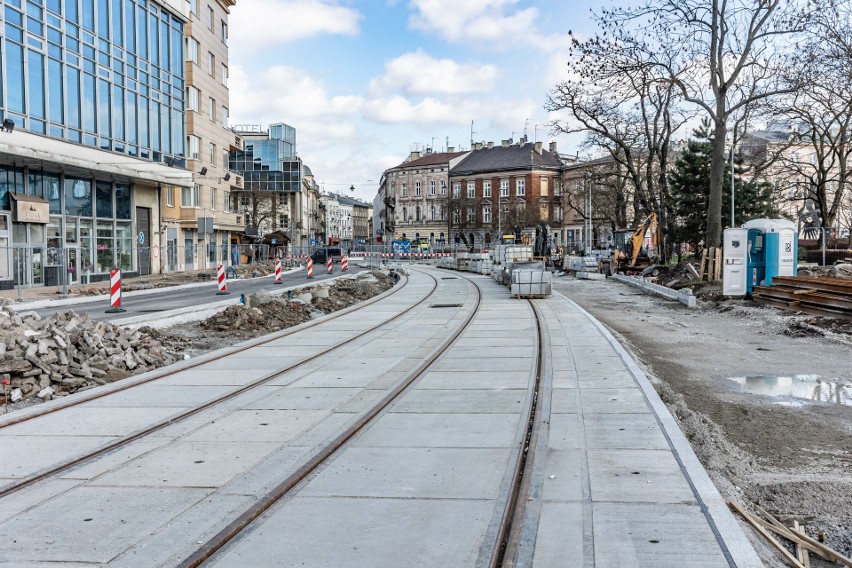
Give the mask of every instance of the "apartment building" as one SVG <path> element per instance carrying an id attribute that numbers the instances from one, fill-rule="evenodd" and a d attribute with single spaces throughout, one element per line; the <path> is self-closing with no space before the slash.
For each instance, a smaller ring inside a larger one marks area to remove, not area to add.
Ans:
<path id="1" fill-rule="evenodd" d="M 176 1 L 70 2 L 47 0 L 37 3 L 5 2 L 0 49 L 2 53 L 2 81 L 0 149 L 0 287 L 55 285 L 108 279 L 111 269 L 119 268 L 127 275 L 159 271 L 162 237 L 160 189 L 192 187 L 192 177 L 185 169 L 184 90 L 184 32 L 189 18 L 184 4 Z"/>
<path id="2" fill-rule="evenodd" d="M 242 177 L 229 169 L 229 153 L 242 147 L 242 138 L 229 129 L 228 50 L 228 17 L 236 0 L 191 0 L 184 32 L 184 49 L 186 128 L 186 148 L 187 168 L 192 172 L 193 182 L 189 187 L 164 189 L 161 201 L 166 242 L 163 269 L 170 272 L 211 267 L 229 262 L 231 245 L 239 243 L 243 226 L 237 222 L 237 213 L 231 206 L 231 192 L 242 188 Z"/>

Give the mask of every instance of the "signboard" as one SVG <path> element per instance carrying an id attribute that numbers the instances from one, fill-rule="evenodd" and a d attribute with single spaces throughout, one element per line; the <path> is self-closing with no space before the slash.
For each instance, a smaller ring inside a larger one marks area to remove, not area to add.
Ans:
<path id="1" fill-rule="evenodd" d="M 411 254 L 411 242 L 406 240 L 402 241 L 397 240 L 392 242 L 392 248 L 393 254 Z"/>
<path id="2" fill-rule="evenodd" d="M 214 218 L 210 217 L 199 217 L 197 220 L 198 228 L 198 232 L 203 235 L 208 234 L 214 234 Z"/>
<path id="3" fill-rule="evenodd" d="M 49 221 L 49 202 L 41 198 L 34 196 L 19 194 L 9 194 L 14 200 L 15 221 L 22 223 L 34 223 L 47 224 Z"/>
<path id="4" fill-rule="evenodd" d="M 138 234 L 138 243 L 141 245 L 143 245 L 145 240 L 144 232 L 140 231 Z"/>

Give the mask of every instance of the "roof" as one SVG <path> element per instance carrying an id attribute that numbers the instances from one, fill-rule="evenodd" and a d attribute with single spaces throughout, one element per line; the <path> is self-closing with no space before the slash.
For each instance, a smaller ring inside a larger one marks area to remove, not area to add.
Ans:
<path id="1" fill-rule="evenodd" d="M 337 196 L 337 201 L 341 204 L 345 205 L 363 207 L 367 208 L 371 208 L 372 204 L 366 203 L 354 198 L 343 196 Z"/>
<path id="2" fill-rule="evenodd" d="M 557 154 L 544 150 L 539 154 L 536 150 L 536 143 L 526 143 L 521 145 L 500 146 L 488 147 L 473 151 L 452 168 L 451 173 L 455 175 L 464 175 L 488 172 L 513 170 L 550 168 L 557 169 L 562 167 L 562 163 Z"/>
<path id="3" fill-rule="evenodd" d="M 442 153 L 432 153 L 412 161 L 400 163 L 396 168 L 423 167 L 448 163 L 455 158 L 463 155 L 467 152 L 446 152 Z"/>

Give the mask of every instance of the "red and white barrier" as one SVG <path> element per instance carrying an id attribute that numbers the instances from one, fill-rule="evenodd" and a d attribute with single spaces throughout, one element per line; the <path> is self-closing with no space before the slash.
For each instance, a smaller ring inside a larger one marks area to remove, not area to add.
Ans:
<path id="1" fill-rule="evenodd" d="M 333 273 L 333 260 L 331 256 L 330 255 L 327 261 L 327 271 L 329 274 Z"/>
<path id="2" fill-rule="evenodd" d="M 127 311 L 121 307 L 121 269 L 115 269 L 110 271 L 110 308 L 105 311 L 107 313 L 119 313 Z"/>
<path id="3" fill-rule="evenodd" d="M 218 290 L 217 295 L 226 295 L 230 293 L 227 289 L 225 278 L 225 267 L 221 263 L 218 267 L 217 272 Z"/>
<path id="4" fill-rule="evenodd" d="M 347 255 L 342 257 L 342 262 L 341 271 L 347 271 L 348 269 L 348 259 Z"/>
<path id="5" fill-rule="evenodd" d="M 282 284 L 281 264 L 281 260 L 280 259 L 276 259 L 275 266 L 275 280 L 274 284 Z"/>
<path id="6" fill-rule="evenodd" d="M 313 278 L 313 262 L 309 257 L 307 260 L 307 278 Z"/>

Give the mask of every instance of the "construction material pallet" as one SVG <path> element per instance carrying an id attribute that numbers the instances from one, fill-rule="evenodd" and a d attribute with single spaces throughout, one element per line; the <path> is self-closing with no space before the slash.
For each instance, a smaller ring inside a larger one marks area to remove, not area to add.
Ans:
<path id="1" fill-rule="evenodd" d="M 754 288 L 753 295 L 754 299 L 760 302 L 782 308 L 811 314 L 852 320 L 852 280 L 824 277 L 795 277 L 785 276 L 773 278 L 773 286 L 759 286 Z"/>

